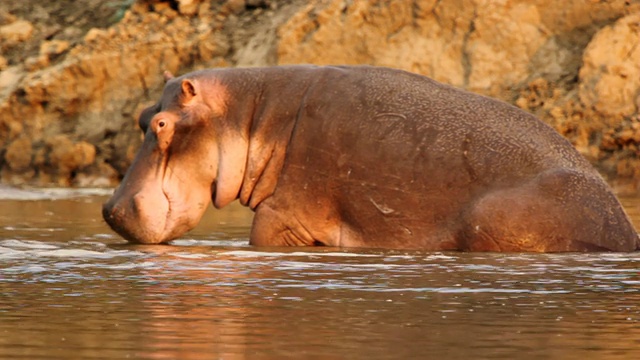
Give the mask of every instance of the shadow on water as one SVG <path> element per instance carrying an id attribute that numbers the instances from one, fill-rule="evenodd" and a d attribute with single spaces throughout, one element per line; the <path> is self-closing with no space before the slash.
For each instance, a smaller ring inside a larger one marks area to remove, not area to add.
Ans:
<path id="1" fill-rule="evenodd" d="M 105 192 L 52 190 L 43 197 L 0 199 L 0 358 L 117 358 L 128 357 L 153 359 L 266 358 L 483 358 L 500 359 L 579 358 L 622 359 L 637 358 L 640 354 L 640 254 L 481 254 L 367 250 L 254 248 L 246 244 L 252 213 L 237 205 L 221 211 L 209 211 L 199 228 L 169 246 L 138 246 L 126 244 L 106 227 L 99 215 Z M 640 199 L 623 199 L 637 227 L 640 223 Z"/>

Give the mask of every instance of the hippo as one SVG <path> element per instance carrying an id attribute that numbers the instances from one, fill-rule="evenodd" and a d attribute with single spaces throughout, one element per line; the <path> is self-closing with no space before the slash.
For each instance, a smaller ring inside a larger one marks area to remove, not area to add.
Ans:
<path id="1" fill-rule="evenodd" d="M 177 77 L 165 72 L 166 83 L 159 102 L 143 110 L 138 120 L 145 140 L 118 188 L 103 207 L 103 217 L 113 230 L 132 243 L 157 244 L 176 239 L 197 225 L 210 202 L 218 209 L 237 199 L 255 212 L 249 242 L 255 246 L 324 246 L 354 248 L 416 249 L 431 251 L 551 252 L 632 251 L 640 249 L 639 237 L 620 203 L 598 172 L 556 131 L 532 115 L 509 104 L 442 84 L 421 75 L 395 69 L 367 66 L 309 66 L 299 65 L 258 68 L 223 68 L 197 71 Z"/>

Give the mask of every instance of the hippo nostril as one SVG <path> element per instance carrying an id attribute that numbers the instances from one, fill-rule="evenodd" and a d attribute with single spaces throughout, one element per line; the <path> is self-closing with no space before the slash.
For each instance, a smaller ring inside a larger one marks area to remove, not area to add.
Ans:
<path id="1" fill-rule="evenodd" d="M 118 225 L 124 219 L 126 211 L 125 206 L 120 202 L 113 202 L 111 201 L 104 204 L 102 208 L 102 212 L 103 218 L 109 225 L 113 227 Z"/>
<path id="2" fill-rule="evenodd" d="M 114 207 L 109 203 L 105 203 L 102 208 L 102 214 L 104 219 L 106 220 L 111 217 Z"/>

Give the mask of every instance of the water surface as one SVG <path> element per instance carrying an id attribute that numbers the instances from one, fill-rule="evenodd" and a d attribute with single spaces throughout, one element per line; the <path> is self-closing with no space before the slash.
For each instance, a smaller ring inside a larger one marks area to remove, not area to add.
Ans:
<path id="1" fill-rule="evenodd" d="M 199 228 L 169 246 L 130 246 L 112 233 L 100 218 L 100 205 L 106 199 L 104 191 L 39 190 L 23 194 L 0 188 L 0 262 L 0 358 L 22 359 L 57 358 L 109 359 L 118 358 L 170 359 L 325 358 L 366 359 L 402 358 L 465 359 L 640 359 L 640 254 L 482 254 L 360 250 L 256 248 L 247 245 L 252 213 L 236 204 L 223 211 L 209 211 Z M 630 198 L 623 200 L 637 227 L 640 223 L 640 199 Z"/>

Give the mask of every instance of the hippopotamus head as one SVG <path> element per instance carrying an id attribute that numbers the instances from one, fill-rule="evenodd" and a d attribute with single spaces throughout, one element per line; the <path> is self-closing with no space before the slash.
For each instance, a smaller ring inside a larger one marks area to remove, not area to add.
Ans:
<path id="1" fill-rule="evenodd" d="M 139 119 L 139 125 L 144 134 L 144 141 L 131 166 L 113 195 L 103 207 L 103 217 L 112 228 L 127 240 L 148 244 L 154 244 L 168 241 L 177 237 L 196 226 L 213 197 L 215 205 L 221 207 L 237 197 L 239 181 L 228 181 L 229 187 L 216 187 L 216 180 L 220 180 L 220 143 L 225 141 L 221 139 L 219 120 L 225 116 L 224 86 L 216 86 L 215 81 L 199 79 L 174 78 L 170 73 L 165 73 L 166 83 L 162 97 L 158 103 L 143 110 Z M 203 87 L 207 87 L 207 100 L 203 95 Z"/>

